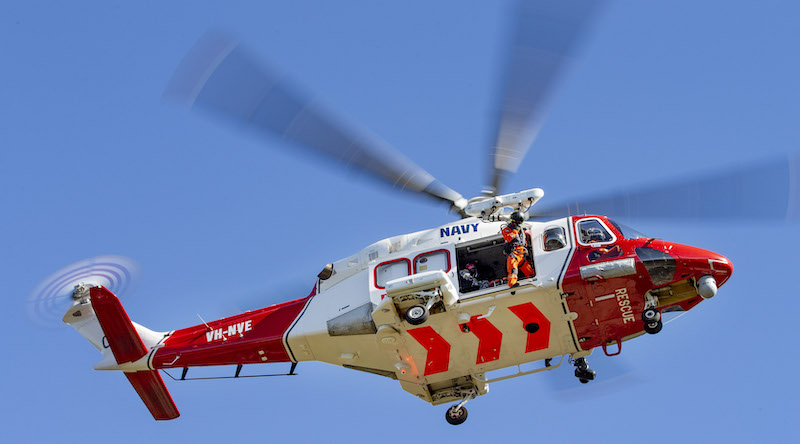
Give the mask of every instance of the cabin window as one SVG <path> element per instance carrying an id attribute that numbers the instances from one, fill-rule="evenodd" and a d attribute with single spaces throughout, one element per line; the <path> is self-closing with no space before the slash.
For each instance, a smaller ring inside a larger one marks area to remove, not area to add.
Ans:
<path id="1" fill-rule="evenodd" d="M 565 230 L 561 227 L 551 227 L 546 229 L 543 233 L 544 251 L 553 251 L 558 250 L 566 246 L 566 241 Z"/>
<path id="2" fill-rule="evenodd" d="M 446 272 L 450 270 L 450 255 L 448 250 L 437 250 L 435 251 L 429 252 L 418 255 L 414 260 L 414 273 L 418 273 L 427 271 L 440 270 Z"/>
<path id="3" fill-rule="evenodd" d="M 598 219 L 588 219 L 579 221 L 578 228 L 579 238 L 581 243 L 586 245 L 591 244 L 612 242 L 615 240 L 613 236 Z"/>
<path id="4" fill-rule="evenodd" d="M 394 279 L 407 276 L 411 274 L 411 265 L 408 259 L 403 258 L 379 264 L 375 269 L 375 286 L 381 289 L 385 288 L 387 282 Z"/>

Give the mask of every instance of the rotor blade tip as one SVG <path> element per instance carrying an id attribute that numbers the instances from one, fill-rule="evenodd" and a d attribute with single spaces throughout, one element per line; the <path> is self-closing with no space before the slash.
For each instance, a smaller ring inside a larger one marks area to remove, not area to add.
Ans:
<path id="1" fill-rule="evenodd" d="M 222 31 L 212 30 L 202 35 L 181 61 L 167 84 L 161 99 L 174 101 L 191 106 L 205 83 L 216 68 L 238 45 L 237 41 Z"/>

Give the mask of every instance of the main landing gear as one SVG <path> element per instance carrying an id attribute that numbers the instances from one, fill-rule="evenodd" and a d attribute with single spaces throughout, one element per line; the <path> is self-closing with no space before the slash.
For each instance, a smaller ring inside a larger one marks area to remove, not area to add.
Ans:
<path id="1" fill-rule="evenodd" d="M 661 331 L 663 327 L 663 324 L 661 320 L 661 313 L 655 308 L 646 308 L 642 313 L 642 319 L 644 323 L 644 329 L 646 333 L 651 334 L 655 334 Z"/>
<path id="2" fill-rule="evenodd" d="M 405 320 L 409 323 L 413 325 L 419 325 L 425 322 L 429 317 L 430 313 L 428 308 L 424 305 L 414 305 L 407 310 L 404 316 Z"/>
<path id="3" fill-rule="evenodd" d="M 457 404 L 450 407 L 446 412 L 445 417 L 447 422 L 452 425 L 457 425 L 461 424 L 466 421 L 468 414 L 466 407 L 462 406 L 458 406 L 461 404 Z"/>
<path id="4" fill-rule="evenodd" d="M 578 358 L 571 362 L 576 368 L 574 374 L 579 379 L 581 383 L 585 384 L 595 379 L 596 372 L 588 367 L 588 363 L 585 358 Z"/>
<path id="5" fill-rule="evenodd" d="M 448 423 L 452 425 L 458 425 L 463 423 L 466 421 L 468 414 L 466 407 L 464 406 L 469 400 L 474 399 L 477 395 L 474 391 L 464 397 L 459 403 L 449 407 L 445 414 L 445 418 Z"/>
<path id="6" fill-rule="evenodd" d="M 428 297 L 424 304 L 420 304 L 412 306 L 405 312 L 404 317 L 407 322 L 412 325 L 419 325 L 425 322 L 429 317 L 431 308 L 438 302 L 442 301 L 442 297 L 437 293 L 432 294 L 434 295 Z"/>

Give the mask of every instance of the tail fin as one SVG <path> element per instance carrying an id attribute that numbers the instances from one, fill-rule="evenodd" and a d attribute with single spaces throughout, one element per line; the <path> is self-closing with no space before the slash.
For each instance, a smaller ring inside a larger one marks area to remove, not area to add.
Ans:
<path id="1" fill-rule="evenodd" d="M 121 365 L 137 362 L 149 352 L 138 331 L 145 333 L 154 333 L 141 327 L 137 328 L 130 320 L 117 297 L 104 287 L 92 287 L 90 291 L 90 297 L 88 302 L 76 304 L 64 315 L 64 322 L 71 325 L 101 351 L 105 358 L 94 368 L 98 369 L 111 368 L 120 369 Z M 150 412 L 156 420 L 167 420 L 176 418 L 180 415 L 160 375 L 154 370 L 126 371 L 126 376 Z"/>

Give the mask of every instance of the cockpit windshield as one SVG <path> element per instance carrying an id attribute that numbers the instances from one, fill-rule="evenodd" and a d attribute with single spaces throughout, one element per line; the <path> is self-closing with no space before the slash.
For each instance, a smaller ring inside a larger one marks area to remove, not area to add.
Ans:
<path id="1" fill-rule="evenodd" d="M 624 238 L 629 239 L 649 238 L 651 236 L 647 236 L 623 224 L 618 223 L 610 219 L 608 219 L 611 224 L 621 233 Z"/>

